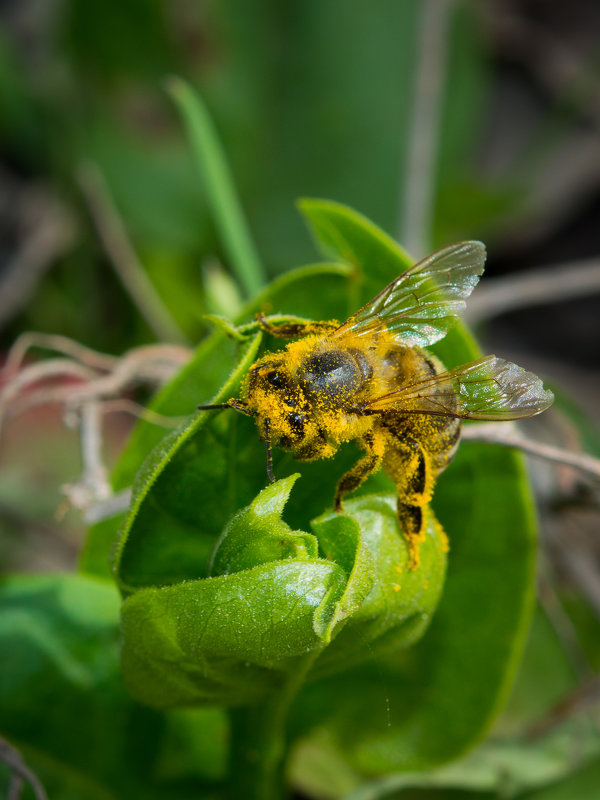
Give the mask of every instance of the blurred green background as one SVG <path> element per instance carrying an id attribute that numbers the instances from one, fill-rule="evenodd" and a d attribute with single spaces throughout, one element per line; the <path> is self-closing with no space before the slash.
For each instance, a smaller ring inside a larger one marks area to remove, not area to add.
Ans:
<path id="1" fill-rule="evenodd" d="M 355 207 L 391 233 L 401 235 L 411 197 L 406 197 L 409 144 L 418 92 L 417 75 L 423 42 L 422 15 L 426 5 L 413 0 L 321 3 L 248 1 L 142 0 L 4 0 L 0 44 L 0 136 L 2 147 L 2 279 L 8 281 L 11 263 L 19 253 L 45 204 L 59 202 L 71 226 L 70 235 L 50 249 L 26 300 L 3 310 L 5 347 L 23 327 L 60 332 L 113 353 L 151 338 L 106 262 L 81 189 L 81 167 L 92 161 L 101 171 L 146 270 L 187 336 L 194 341 L 204 332 L 200 316 L 206 308 L 201 266 L 223 255 L 207 210 L 202 183 L 163 83 L 168 74 L 180 75 L 200 91 L 217 126 L 256 242 L 270 276 L 316 257 L 293 203 L 300 196 L 326 196 Z M 598 10 L 594 2 L 572 2 L 567 16 L 561 3 L 475 2 L 433 2 L 441 32 L 432 55 L 443 71 L 435 119 L 432 163 L 429 247 L 466 237 L 483 237 L 492 251 L 488 273 L 597 253 L 600 237 L 596 226 L 584 224 L 598 207 L 600 171 L 595 125 L 598 119 Z"/>
<path id="2" fill-rule="evenodd" d="M 311 3 L 235 0 L 3 0 L 0 6 L 0 352 L 5 354 L 19 333 L 28 329 L 69 336 L 88 346 L 113 354 L 157 339 L 120 277 L 99 233 L 95 206 L 106 194 L 124 226 L 142 266 L 175 323 L 165 334 L 193 345 L 207 333 L 206 312 L 233 313 L 245 291 L 235 281 L 207 203 L 206 189 L 165 82 L 169 75 L 181 76 L 199 91 L 216 126 L 267 278 L 317 258 L 294 203 L 301 196 L 327 197 L 351 205 L 400 240 L 417 257 L 460 238 L 482 238 L 489 247 L 487 279 L 535 267 L 594 260 L 600 250 L 600 49 L 600 6 L 590 0 L 569 3 L 508 0 L 480 3 L 463 0 L 384 0 Z M 600 300 L 597 292 L 584 291 L 566 302 L 560 289 L 553 300 L 497 315 L 488 311 L 476 327 L 485 350 L 510 358 L 564 386 L 591 420 L 600 421 Z M 5 430 L 0 488 L 1 527 L 10 532 L 19 520 L 36 536 L 56 504 L 56 487 L 73 478 L 76 438 L 57 452 L 48 410 L 14 421 L 19 427 Z M 38 487 L 26 510 L 14 498 L 34 459 Z M 128 421 L 113 416 L 114 450 L 118 448 Z M 23 451 L 25 432 L 36 438 Z M 38 504 L 41 516 L 28 525 Z"/>

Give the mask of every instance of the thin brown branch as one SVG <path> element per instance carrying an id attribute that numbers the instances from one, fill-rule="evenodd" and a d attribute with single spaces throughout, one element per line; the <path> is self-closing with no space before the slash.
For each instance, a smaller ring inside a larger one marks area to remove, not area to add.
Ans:
<path id="1" fill-rule="evenodd" d="M 484 280 L 477 288 L 469 301 L 465 315 L 468 322 L 472 323 L 498 316 L 509 311 L 586 296 L 600 292 L 600 258 L 592 258 L 573 262 L 566 262 L 548 267 L 532 269 L 520 274 Z"/>
<path id="2" fill-rule="evenodd" d="M 42 381 L 70 378 L 77 379 L 83 383 L 94 380 L 97 373 L 69 359 L 48 359 L 25 368 L 5 384 L 0 391 L 0 427 L 8 412 L 13 415 L 29 407 L 47 402 L 57 402 L 52 399 L 53 390 L 46 389 L 45 394 L 39 397 L 39 402 L 35 402 L 36 393 L 22 394 L 31 386 Z M 60 402 L 63 396 L 73 390 L 72 385 L 68 385 L 59 390 L 54 390 L 55 393 L 60 394 Z M 13 402 L 21 395 L 19 405 L 15 407 Z"/>
<path id="3" fill-rule="evenodd" d="M 111 495 L 112 491 L 102 459 L 101 425 L 104 414 L 116 410 L 132 413 L 152 423 L 167 427 L 173 427 L 181 422 L 181 417 L 170 418 L 142 407 L 123 394 L 141 385 L 160 386 L 170 379 L 190 358 L 191 350 L 175 345 L 150 345 L 130 350 L 120 358 L 106 357 L 62 337 L 48 339 L 32 335 L 22 341 L 12 358 L 8 372 L 12 373 L 0 391 L 0 425 L 4 418 L 16 416 L 31 408 L 52 404 L 63 405 L 65 423 L 79 428 L 82 458 L 82 474 L 77 482 L 63 486 L 63 490 L 72 505 L 91 515 L 106 514 L 109 507 L 121 510 L 122 495 L 113 502 Z M 72 355 L 86 364 L 67 358 L 49 359 L 29 365 L 14 374 L 14 365 L 18 364 L 28 346 L 39 342 Z"/>
<path id="4" fill-rule="evenodd" d="M 88 163 L 82 166 L 78 173 L 78 180 L 95 224 L 101 242 L 118 277 L 149 326 L 159 340 L 184 344 L 188 343 L 186 338 L 160 297 L 138 258 L 109 192 L 107 184 L 99 169 L 94 165 Z"/>
<path id="5" fill-rule="evenodd" d="M 25 332 L 16 339 L 10 350 L 4 365 L 0 372 L 0 377 L 10 377 L 19 369 L 28 351 L 34 347 L 55 351 L 70 357 L 74 360 L 93 369 L 112 370 L 119 358 L 93 350 L 65 336 L 32 332 Z"/>
<path id="6" fill-rule="evenodd" d="M 13 772 L 11 778 L 7 798 L 7 800 L 21 800 L 22 793 L 24 782 L 21 776 Z"/>
<path id="7" fill-rule="evenodd" d="M 5 417 L 18 415 L 32 408 L 44 405 L 61 404 L 67 409 L 76 409 L 88 399 L 108 399 L 117 397 L 127 389 L 143 384 L 159 386 L 169 380 L 179 368 L 188 361 L 191 353 L 188 349 L 172 345 L 149 345 L 129 351 L 122 357 L 114 360 L 112 371 L 101 373 L 68 359 L 49 359 L 27 366 L 7 382 L 0 392 L 0 425 Z M 47 386 L 33 390 L 29 388 L 36 384 L 61 379 L 60 385 Z M 78 383 L 65 383 L 63 378 L 76 378 Z"/>
<path id="8" fill-rule="evenodd" d="M 522 435 L 512 423 L 500 423 L 485 423 L 468 425 L 463 429 L 462 438 L 465 441 L 485 442 L 517 449 L 530 455 L 560 464 L 571 466 L 600 480 L 600 460 L 586 454 L 575 453 L 564 449 L 548 445 L 529 439 Z"/>

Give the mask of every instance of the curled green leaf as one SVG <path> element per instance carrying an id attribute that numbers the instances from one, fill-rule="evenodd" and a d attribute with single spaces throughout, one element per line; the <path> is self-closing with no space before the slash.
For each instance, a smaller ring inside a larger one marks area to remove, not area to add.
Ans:
<path id="1" fill-rule="evenodd" d="M 293 530 L 280 518 L 297 474 L 268 486 L 227 524 L 213 551 L 210 578 L 138 591 L 124 602 L 122 616 L 124 673 L 133 694 L 144 703 L 159 707 L 195 704 L 241 705 L 256 702 L 266 693 L 276 692 L 304 657 L 315 651 L 312 677 L 336 671 L 372 655 L 374 647 L 397 648 L 414 642 L 425 630 L 443 586 L 445 555 L 441 531 L 431 515 L 420 568 L 409 571 L 407 545 L 399 533 L 391 498 L 368 497 L 349 503 L 346 515 L 329 514 L 314 523 L 314 534 Z"/>
<path id="2" fill-rule="evenodd" d="M 329 511 L 312 524 L 324 552 L 344 563 L 349 555 L 344 551 L 352 541 L 355 547 L 353 559 L 348 565 L 348 578 L 345 594 L 338 604 L 332 626 L 339 625 L 339 634 L 319 660 L 315 672 L 320 676 L 365 660 L 380 652 L 392 651 L 413 644 L 423 635 L 437 606 L 444 583 L 446 564 L 446 541 L 442 530 L 431 510 L 427 511 L 426 536 L 421 549 L 422 561 L 418 568 L 410 570 L 407 544 L 398 526 L 393 496 L 365 496 L 346 503 L 346 514 L 341 516 Z"/>
<path id="3" fill-rule="evenodd" d="M 209 572 L 211 576 L 230 574 L 264 563 L 289 558 L 305 560 L 318 558 L 318 545 L 315 537 L 302 531 L 293 531 L 281 518 L 284 506 L 294 483 L 300 475 L 297 473 L 265 488 L 248 507 L 239 512 L 227 525 L 215 546 L 210 563 Z"/>

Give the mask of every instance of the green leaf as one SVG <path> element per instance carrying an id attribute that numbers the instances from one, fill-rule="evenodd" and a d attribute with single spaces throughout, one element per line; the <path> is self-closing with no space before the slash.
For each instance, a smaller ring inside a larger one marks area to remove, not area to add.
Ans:
<path id="1" fill-rule="evenodd" d="M 227 162 L 212 121 L 199 96 L 188 84 L 177 78 L 171 78 L 167 86 L 177 105 L 187 129 L 196 163 L 204 179 L 204 184 L 214 221 L 230 260 L 232 268 L 249 295 L 255 292 L 264 282 L 264 271 L 246 223 Z"/>
<path id="2" fill-rule="evenodd" d="M 413 643 L 424 632 L 439 598 L 443 582 L 445 558 L 443 537 L 431 516 L 420 568 L 408 572 L 409 550 L 398 529 L 393 502 L 372 498 L 349 501 L 346 515 L 327 515 L 314 523 L 315 536 L 291 529 L 280 519 L 296 475 L 265 488 L 251 504 L 232 518 L 215 547 L 210 578 L 162 588 L 140 590 L 125 601 L 122 612 L 124 675 L 133 694 L 144 703 L 157 707 L 197 704 L 243 705 L 256 702 L 266 694 L 276 694 L 311 652 L 318 656 L 311 677 L 346 669 L 349 663 L 365 659 L 377 650 L 394 650 Z M 319 545 L 328 560 L 318 556 Z"/>
<path id="3" fill-rule="evenodd" d="M 407 544 L 398 526 L 394 497 L 387 496 L 366 496 L 345 503 L 345 513 L 341 515 L 329 511 L 311 524 L 327 557 L 345 566 L 349 577 L 346 591 L 330 624 L 332 629 L 344 622 L 344 627 L 316 664 L 314 674 L 319 677 L 347 668 L 379 653 L 392 652 L 411 645 L 420 638 L 430 623 L 444 584 L 446 559 L 444 535 L 430 510 L 426 522 L 427 534 L 421 549 L 421 563 L 418 569 L 408 569 L 410 559 Z"/>
<path id="4" fill-rule="evenodd" d="M 587 788 L 593 786 L 585 776 L 598 775 L 598 755 L 600 748 L 600 737 L 591 714 L 583 718 L 566 721 L 543 737 L 522 737 L 506 739 L 493 739 L 481 745 L 465 758 L 434 771 L 417 773 L 413 772 L 390 774 L 357 787 L 347 793 L 346 800 L 381 800 L 399 796 L 420 797 L 419 788 L 423 789 L 423 797 L 446 798 L 449 791 L 458 792 L 463 789 L 466 797 L 471 797 L 474 792 L 490 798 L 509 797 L 521 800 L 559 798 L 594 799 L 596 794 L 577 791 L 579 786 Z M 335 764 L 336 753 L 326 752 Z"/>
<path id="5" fill-rule="evenodd" d="M 353 268 L 341 263 L 322 262 L 299 267 L 279 276 L 251 299 L 241 312 L 239 320 L 252 316 L 258 311 L 287 313 L 312 319 L 328 319 L 335 318 L 342 319 L 352 311 L 348 306 L 351 283 L 355 275 Z"/>
<path id="6" fill-rule="evenodd" d="M 327 257 L 337 259 L 353 268 L 360 283 L 359 291 L 356 295 L 356 305 L 355 310 L 378 293 L 385 285 L 412 265 L 413 259 L 397 243 L 365 217 L 344 205 L 327 200 L 303 199 L 297 204 L 309 224 L 318 245 Z"/>
<path id="7" fill-rule="evenodd" d="M 288 558 L 303 560 L 316 559 L 318 555 L 318 546 L 314 537 L 302 531 L 292 531 L 281 518 L 284 506 L 294 483 L 300 475 L 296 474 L 263 489 L 249 506 L 238 513 L 230 520 L 216 544 L 210 560 L 209 572 L 211 576 L 224 575 L 250 568 L 261 564 Z"/>
<path id="8" fill-rule="evenodd" d="M 124 676 L 134 696 L 144 703 L 157 707 L 197 704 L 237 705 L 256 702 L 264 694 L 276 691 L 287 673 L 293 669 L 298 659 L 322 644 L 312 622 L 322 603 L 330 603 L 343 585 L 342 571 L 333 564 L 288 560 L 273 562 L 227 576 L 185 583 L 159 589 L 147 589 L 137 592 L 124 602 L 122 614 L 122 627 L 124 640 L 123 663 Z"/>
<path id="9" fill-rule="evenodd" d="M 526 795 L 522 800 L 574 800 L 596 800 L 600 783 L 600 757 L 596 760 L 562 781 Z"/>
<path id="10" fill-rule="evenodd" d="M 174 711 L 164 715 L 135 704 L 123 685 L 119 661 L 119 597 L 114 585 L 81 575 L 18 576 L 0 581 L 0 650 L 3 655 L 0 676 L 0 706 L 2 710 L 2 734 L 18 749 L 42 781 L 52 800 L 83 798 L 94 800 L 115 800 L 122 797 L 142 797 L 154 800 L 166 796 L 181 800 L 189 795 L 180 792 L 181 781 L 193 779 L 199 791 L 224 777 L 226 750 L 226 722 L 220 710 Z"/>
<path id="11" fill-rule="evenodd" d="M 131 750 L 132 741 L 124 733 L 144 720 L 146 742 L 152 738 L 156 721 L 152 714 L 133 705 L 120 684 L 118 666 L 118 634 L 119 598 L 114 586 L 81 576 L 13 577 L 0 583 L 0 648 L 3 654 L 0 688 L 3 734 L 21 750 L 47 786 L 50 796 L 57 796 L 50 789 L 70 787 L 74 797 L 111 798 L 110 784 L 118 781 L 122 760 Z M 131 779 L 141 765 L 130 764 Z"/>

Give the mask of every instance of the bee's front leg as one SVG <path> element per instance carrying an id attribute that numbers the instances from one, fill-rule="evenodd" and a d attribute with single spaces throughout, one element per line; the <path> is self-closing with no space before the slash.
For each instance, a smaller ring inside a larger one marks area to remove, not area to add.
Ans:
<path id="1" fill-rule="evenodd" d="M 261 329 L 276 338 L 283 338 L 288 339 L 299 338 L 315 334 L 326 334 L 336 329 L 339 325 L 336 321 L 285 323 L 276 325 L 269 322 L 263 312 L 257 314 L 256 318 L 260 325 Z"/>
<path id="2" fill-rule="evenodd" d="M 385 436 L 379 432 L 372 432 L 365 435 L 362 440 L 362 445 L 368 453 L 358 461 L 351 470 L 344 474 L 337 484 L 334 503 L 336 511 L 342 511 L 342 500 L 345 495 L 355 490 L 372 474 L 381 466 L 386 443 Z"/>

